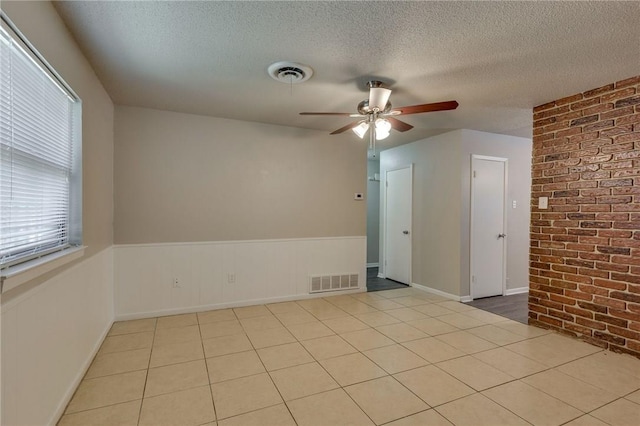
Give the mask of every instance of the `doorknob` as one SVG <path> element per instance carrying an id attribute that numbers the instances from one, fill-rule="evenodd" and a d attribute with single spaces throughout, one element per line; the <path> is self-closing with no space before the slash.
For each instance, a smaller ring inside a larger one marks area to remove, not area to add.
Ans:
<path id="1" fill-rule="evenodd" d="M 408 230 L 404 230 L 403 233 L 403 234 L 408 235 L 409 233 L 409 231 Z"/>
<path id="2" fill-rule="evenodd" d="M 502 233 L 500 234 L 498 234 L 498 239 L 503 238 L 507 237 L 506 236 L 506 234 Z"/>

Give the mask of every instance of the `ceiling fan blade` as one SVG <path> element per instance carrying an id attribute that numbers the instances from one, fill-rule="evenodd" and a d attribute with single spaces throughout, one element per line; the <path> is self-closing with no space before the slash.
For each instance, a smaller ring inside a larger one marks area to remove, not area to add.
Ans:
<path id="1" fill-rule="evenodd" d="M 342 133 L 355 127 L 360 123 L 359 121 L 355 121 L 332 132 L 329 134 L 333 135 Z"/>
<path id="2" fill-rule="evenodd" d="M 388 120 L 391 125 L 392 128 L 400 132 L 404 132 L 409 130 L 415 127 L 407 123 L 397 119 L 396 118 L 387 116 L 385 119 Z"/>
<path id="3" fill-rule="evenodd" d="M 332 112 L 301 112 L 298 114 L 303 115 L 317 115 L 336 116 L 351 116 L 354 114 L 352 113 Z"/>
<path id="4" fill-rule="evenodd" d="M 458 102 L 454 100 L 453 101 L 449 101 L 434 103 L 417 105 L 395 108 L 391 111 L 400 111 L 400 113 L 404 115 L 438 111 L 451 110 L 458 108 Z"/>
<path id="5" fill-rule="evenodd" d="M 377 107 L 379 111 L 383 111 L 387 104 L 392 90 L 381 87 L 370 87 L 369 101 L 368 105 L 370 110 L 372 110 Z"/>

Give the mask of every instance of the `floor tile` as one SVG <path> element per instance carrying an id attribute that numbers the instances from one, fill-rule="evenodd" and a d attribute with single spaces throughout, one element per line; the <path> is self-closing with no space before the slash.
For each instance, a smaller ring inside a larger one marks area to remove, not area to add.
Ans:
<path id="1" fill-rule="evenodd" d="M 453 311 L 456 312 L 461 312 L 472 311 L 476 309 L 473 307 L 460 302 L 454 301 L 443 301 L 436 304 L 440 305 L 440 306 Z"/>
<path id="2" fill-rule="evenodd" d="M 514 380 L 514 378 L 487 364 L 486 364 L 471 356 L 466 356 L 439 363 L 435 365 L 455 377 L 459 380 L 478 391 L 484 390 L 494 386 Z"/>
<path id="3" fill-rule="evenodd" d="M 609 352 L 602 352 L 566 364 L 558 367 L 559 371 L 604 390 L 606 390 L 618 396 L 623 396 L 640 388 L 640 378 L 636 375 L 640 373 L 640 366 L 637 370 L 636 374 L 633 374 L 633 370 L 629 370 L 623 366 L 623 362 L 632 360 L 634 365 L 640 365 L 638 360 L 622 355 L 616 354 Z"/>
<path id="4" fill-rule="evenodd" d="M 294 301 L 289 302 L 282 302 L 270 304 L 265 305 L 272 313 L 277 314 L 287 313 L 304 312 L 303 308 L 299 304 Z"/>
<path id="5" fill-rule="evenodd" d="M 395 341 L 400 343 L 419 339 L 424 338 L 429 336 L 421 331 L 405 323 L 399 323 L 395 324 L 387 325 L 376 327 L 376 330 Z"/>
<path id="6" fill-rule="evenodd" d="M 468 354 L 484 351 L 491 349 L 496 348 L 496 345 L 488 341 L 478 337 L 466 331 L 459 331 L 437 336 L 435 338 L 447 344 Z"/>
<path id="7" fill-rule="evenodd" d="M 307 363 L 314 361 L 313 357 L 307 352 L 301 344 L 296 342 L 296 343 L 285 344 L 261 349 L 258 350 L 258 354 L 268 372 L 271 371 Z"/>
<path id="8" fill-rule="evenodd" d="M 361 351 L 364 351 L 375 348 L 394 344 L 395 342 L 374 329 L 366 329 L 342 334 L 341 337 L 357 349 Z"/>
<path id="9" fill-rule="evenodd" d="M 116 404 L 126 402 L 142 399 L 146 376 L 146 371 L 135 371 L 137 372 L 126 373 L 92 379 L 83 380 L 76 391 L 66 410 L 67 414 Z"/>
<path id="10" fill-rule="evenodd" d="M 411 296 L 404 296 L 406 297 L 401 297 L 393 299 L 393 301 L 407 307 L 411 307 L 428 304 L 433 302 L 423 297 Z"/>
<path id="11" fill-rule="evenodd" d="M 637 404 L 640 404 L 640 390 L 637 391 L 630 394 L 625 397 L 626 399 L 633 402 Z"/>
<path id="12" fill-rule="evenodd" d="M 271 329 L 255 331 L 248 331 L 247 334 L 251 342 L 256 349 L 283 344 L 295 342 L 295 337 L 284 327 Z"/>
<path id="13" fill-rule="evenodd" d="M 411 288 L 400 288 L 402 289 L 397 289 L 381 291 L 378 291 L 377 294 L 383 297 L 392 299 L 395 298 L 409 296 L 413 295 L 414 293 Z"/>
<path id="14" fill-rule="evenodd" d="M 325 325 L 318 321 L 316 322 L 309 322 L 300 324 L 292 325 L 287 326 L 288 330 L 300 341 L 313 339 L 328 336 L 336 334 L 332 330 Z"/>
<path id="15" fill-rule="evenodd" d="M 487 324 L 484 322 L 460 313 L 450 314 L 443 315 L 436 317 L 441 321 L 447 323 L 457 328 L 462 329 L 467 329 L 481 326 Z"/>
<path id="16" fill-rule="evenodd" d="M 356 314 L 356 318 L 363 322 L 371 327 L 375 327 L 383 325 L 392 324 L 401 322 L 400 320 L 385 313 L 380 311 L 363 314 L 357 315 Z"/>
<path id="17" fill-rule="evenodd" d="M 321 360 L 357 352 L 358 351 L 339 336 L 329 336 L 321 338 L 303 341 L 302 344 L 311 355 L 317 360 Z"/>
<path id="18" fill-rule="evenodd" d="M 108 334 L 110 336 L 151 331 L 155 331 L 156 323 L 156 318 L 151 318 L 149 319 L 145 319 L 126 321 L 115 322 L 112 326 Z"/>
<path id="19" fill-rule="evenodd" d="M 435 366 L 431 365 L 396 374 L 393 376 L 405 386 L 424 401 L 431 406 L 437 406 L 445 403 L 474 393 L 473 389 L 451 376 Z"/>
<path id="20" fill-rule="evenodd" d="M 583 348 L 586 350 L 572 350 L 568 347 L 574 345 L 566 345 L 555 347 L 538 340 L 541 338 L 533 338 L 505 346 L 503 347 L 509 350 L 520 354 L 536 361 L 550 367 L 554 367 L 577 359 L 590 353 L 591 348 Z M 589 345 L 582 342 L 575 342 L 584 345 Z M 568 336 L 566 339 L 570 339 Z"/>
<path id="21" fill-rule="evenodd" d="M 590 415 L 586 414 L 563 425 L 564 426 L 610 426 L 598 419 Z"/>
<path id="22" fill-rule="evenodd" d="M 345 386 L 363 381 L 385 376 L 387 373 L 370 360 L 360 353 L 351 354 L 319 361 L 322 365 L 341 386 Z"/>
<path id="23" fill-rule="evenodd" d="M 279 328 L 284 325 L 273 315 L 264 315 L 266 316 L 252 317 L 248 318 L 240 319 L 240 322 L 245 331 L 248 330 L 262 330 L 274 328 Z"/>
<path id="24" fill-rule="evenodd" d="M 100 349 L 99 354 L 103 354 L 133 350 L 146 348 L 150 348 L 152 345 L 154 337 L 154 332 L 142 332 L 140 333 L 135 333 L 111 336 L 106 337 Z"/>
<path id="25" fill-rule="evenodd" d="M 204 359 L 189 362 L 154 368 L 149 369 L 144 396 L 149 397 L 197 387 L 205 386 L 209 384 L 209 379 Z"/>
<path id="26" fill-rule="evenodd" d="M 205 324 L 214 322 L 235 320 L 237 319 L 232 309 L 219 309 L 221 310 L 216 310 L 201 312 L 197 313 L 197 316 L 199 324 Z"/>
<path id="27" fill-rule="evenodd" d="M 154 347 L 151 354 L 150 367 L 155 367 L 192 361 L 204 358 L 203 348 L 201 340 L 190 342 L 164 345 L 162 346 Z"/>
<path id="28" fill-rule="evenodd" d="M 327 391 L 339 387 L 335 380 L 316 362 L 305 364 L 274 371 L 269 374 L 285 401 L 299 398 Z"/>
<path id="29" fill-rule="evenodd" d="M 325 302 L 326 306 L 319 307 L 315 306 L 310 307 L 306 310 L 310 313 L 316 318 L 321 321 L 340 318 L 351 316 L 349 314 L 342 310 L 330 304 Z"/>
<path id="30" fill-rule="evenodd" d="M 87 379 L 115 374 L 147 369 L 149 365 L 149 361 L 151 348 L 144 348 L 135 350 L 111 353 L 97 355 L 91 365 L 85 376 Z"/>
<path id="31" fill-rule="evenodd" d="M 614 394 L 567 375 L 555 369 L 546 371 L 524 378 L 521 381 L 566 403 L 584 412 L 589 412 L 618 398 Z"/>
<path id="32" fill-rule="evenodd" d="M 157 330 L 166 328 L 185 327 L 198 324 L 197 314 L 193 313 L 194 314 L 186 314 L 167 316 L 157 318 Z"/>
<path id="33" fill-rule="evenodd" d="M 200 330 L 202 339 L 208 339 L 223 336 L 237 334 L 241 334 L 245 332 L 238 320 L 231 320 L 227 321 L 221 321 L 210 323 L 200 324 Z"/>
<path id="34" fill-rule="evenodd" d="M 211 383 L 215 383 L 219 382 L 257 374 L 265 372 L 263 365 L 255 350 L 237 353 L 211 358 L 207 358 L 206 362 L 210 381 Z"/>
<path id="35" fill-rule="evenodd" d="M 617 426 L 637 426 L 640 422 L 640 405 L 624 399 L 619 399 L 590 413 L 592 416 L 610 425 Z"/>
<path id="36" fill-rule="evenodd" d="M 235 315 L 240 319 L 261 316 L 268 315 L 272 314 L 271 313 L 268 308 L 263 305 L 257 305 L 253 306 L 250 306 L 237 308 L 233 308 Z"/>
<path id="37" fill-rule="evenodd" d="M 217 418 L 222 419 L 278 404 L 283 402 L 276 388 L 268 374 L 261 374 L 223 382 L 212 384 L 211 388 L 216 409 Z"/>
<path id="38" fill-rule="evenodd" d="M 316 317 L 300 308 L 300 312 L 293 312 L 277 313 L 276 316 L 279 320 L 284 326 L 289 326 L 293 325 L 319 321 Z"/>
<path id="39" fill-rule="evenodd" d="M 334 390 L 287 402 L 287 404 L 298 426 L 303 426 L 352 425 L 374 425 L 366 415 L 349 397 L 342 388 Z"/>
<path id="40" fill-rule="evenodd" d="M 367 415 L 377 424 L 383 424 L 430 408 L 425 403 L 413 394 L 392 377 L 387 376 L 381 378 L 349 386 L 344 389 Z"/>
<path id="41" fill-rule="evenodd" d="M 138 423 L 141 400 L 131 402 L 113 405 L 101 408 L 94 409 L 71 414 L 64 415 L 57 426 L 82 426 L 93 425 L 97 426 L 101 425 L 108 426 L 137 426 Z"/>
<path id="42" fill-rule="evenodd" d="M 204 351 L 207 358 L 234 353 L 246 351 L 254 348 L 248 338 L 245 334 L 238 334 L 234 335 L 224 336 L 203 340 L 202 343 L 204 347 Z"/>
<path id="43" fill-rule="evenodd" d="M 435 318 L 426 318 L 421 320 L 406 322 L 411 326 L 431 336 L 434 336 L 451 332 L 458 331 L 459 329 L 451 325 L 441 321 Z"/>
<path id="44" fill-rule="evenodd" d="M 497 345 L 501 346 L 511 344 L 525 339 L 525 337 L 513 333 L 494 325 L 487 325 L 476 328 L 468 329 L 467 332 Z"/>
<path id="45" fill-rule="evenodd" d="M 516 321 L 508 320 L 507 321 L 494 323 L 493 325 L 506 330 L 515 334 L 520 335 L 526 338 L 533 338 L 542 336 L 553 332 L 549 330 L 543 329 L 538 327 L 527 325 Z"/>
<path id="46" fill-rule="evenodd" d="M 385 312 L 401 321 L 414 321 L 428 318 L 428 316 L 411 308 L 402 308 L 400 309 L 389 310 Z"/>
<path id="47" fill-rule="evenodd" d="M 330 328 L 336 333 L 339 334 L 371 328 L 368 325 L 359 320 L 351 316 L 346 317 L 342 317 L 321 321 Z"/>
<path id="48" fill-rule="evenodd" d="M 424 305 L 414 307 L 413 309 L 419 312 L 431 317 L 435 317 L 448 314 L 452 314 L 456 312 L 451 310 L 437 304 L 430 304 Z"/>
<path id="49" fill-rule="evenodd" d="M 296 426 L 296 424 L 284 403 L 277 405 L 218 421 L 218 426 Z"/>
<path id="50" fill-rule="evenodd" d="M 452 426 L 452 423 L 447 420 L 436 411 L 434 409 L 430 409 L 386 424 L 385 426 Z"/>
<path id="51" fill-rule="evenodd" d="M 515 426 L 520 425 L 525 426 L 529 424 L 525 421 L 481 394 L 476 393 L 440 406 L 435 409 L 453 423 L 457 425 L 492 426 Z"/>
<path id="52" fill-rule="evenodd" d="M 505 317 L 489 312 L 482 310 L 476 309 L 472 311 L 464 311 L 460 313 L 464 313 L 463 314 L 483 322 L 487 324 L 491 324 L 504 321 Z"/>
<path id="53" fill-rule="evenodd" d="M 172 425 L 181 426 L 195 426 L 210 422 L 215 420 L 215 413 L 211 393 L 209 386 L 200 387 L 144 399 L 142 405 L 139 426 L 148 426 Z"/>
<path id="54" fill-rule="evenodd" d="M 192 326 L 171 328 L 159 329 L 156 331 L 153 343 L 154 346 L 158 346 L 172 344 L 195 341 L 200 341 L 201 339 L 200 330 L 197 324 Z"/>
<path id="55" fill-rule="evenodd" d="M 366 304 L 361 302 L 355 301 L 355 302 L 347 304 L 342 305 L 338 305 L 338 307 L 349 314 L 354 315 L 366 313 L 371 312 L 376 312 L 378 310 Z"/>
<path id="56" fill-rule="evenodd" d="M 502 371 L 515 378 L 521 378 L 550 368 L 531 359 L 508 350 L 504 348 L 497 348 L 487 351 L 474 354 L 473 357 Z"/>
<path id="57" fill-rule="evenodd" d="M 529 422 L 534 424 L 555 425 L 559 425 L 574 419 L 582 415 L 582 412 L 526 384 L 519 381 L 515 381 L 484 391 L 483 394 L 502 406 Z"/>
<path id="58" fill-rule="evenodd" d="M 364 352 L 365 355 L 388 373 L 393 374 L 423 366 L 428 364 L 427 361 L 400 345 L 396 345 L 388 346 L 374 349 Z"/>
<path id="59" fill-rule="evenodd" d="M 432 337 L 403 343 L 403 346 L 430 362 L 433 363 L 439 362 L 463 356 L 465 355 L 465 353 L 435 338 Z"/>
<path id="60" fill-rule="evenodd" d="M 403 307 L 404 306 L 400 304 L 388 299 L 381 299 L 383 300 L 367 301 L 366 303 L 371 306 L 379 310 L 384 311 L 394 309 L 399 309 Z"/>

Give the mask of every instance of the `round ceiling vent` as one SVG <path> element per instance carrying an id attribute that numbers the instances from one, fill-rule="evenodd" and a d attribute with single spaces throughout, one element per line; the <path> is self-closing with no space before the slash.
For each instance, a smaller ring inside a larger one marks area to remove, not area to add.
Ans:
<path id="1" fill-rule="evenodd" d="M 279 82 L 287 84 L 294 84 L 301 83 L 309 79 L 313 74 L 313 70 L 308 66 L 297 63 L 284 61 L 280 62 L 276 62 L 268 67 L 268 74 L 274 79 Z"/>

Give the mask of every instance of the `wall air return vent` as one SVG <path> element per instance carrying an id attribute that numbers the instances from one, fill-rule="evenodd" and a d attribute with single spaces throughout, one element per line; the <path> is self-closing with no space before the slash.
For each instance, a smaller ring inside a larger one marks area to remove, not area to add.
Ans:
<path id="1" fill-rule="evenodd" d="M 358 288 L 358 274 L 341 274 L 339 275 L 324 275 L 310 276 L 310 293 L 314 293 L 343 290 L 356 289 Z"/>

